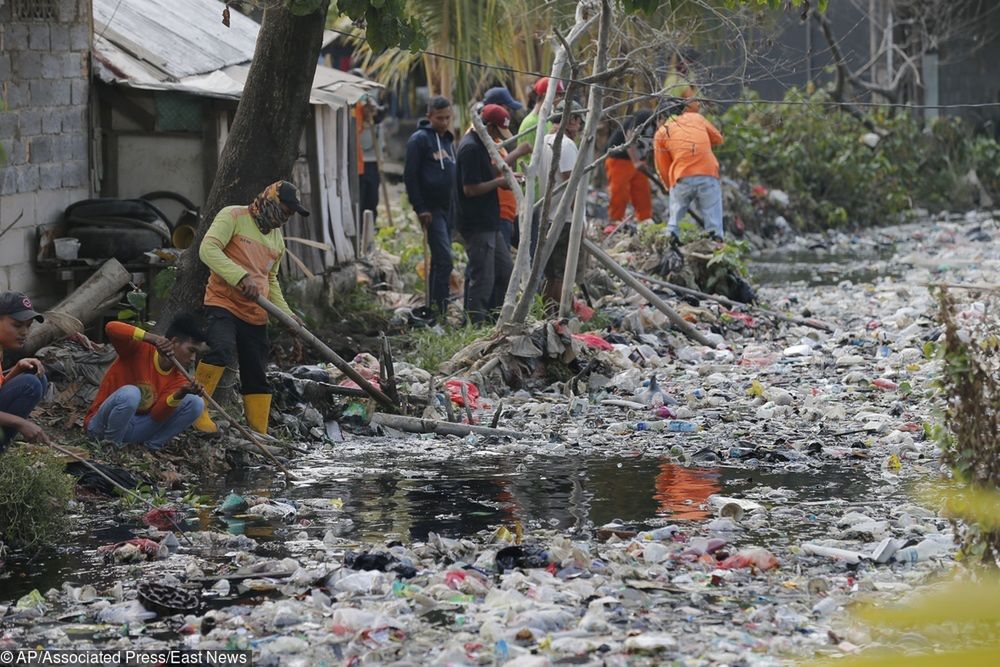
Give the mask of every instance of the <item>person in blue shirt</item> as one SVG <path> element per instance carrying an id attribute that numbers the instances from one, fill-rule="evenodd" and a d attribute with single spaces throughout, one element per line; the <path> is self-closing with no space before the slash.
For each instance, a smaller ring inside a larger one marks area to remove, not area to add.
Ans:
<path id="1" fill-rule="evenodd" d="M 430 301 L 427 305 L 441 320 L 446 316 L 450 289 L 450 277 L 453 266 L 449 212 L 454 184 L 456 161 L 453 136 L 451 129 L 453 115 L 451 101 L 437 95 L 429 100 L 427 116 L 418 123 L 418 129 L 412 134 L 407 143 L 404 171 L 404 181 L 409 200 L 427 234 L 431 258 L 430 274 L 427 278 L 430 292 Z"/>

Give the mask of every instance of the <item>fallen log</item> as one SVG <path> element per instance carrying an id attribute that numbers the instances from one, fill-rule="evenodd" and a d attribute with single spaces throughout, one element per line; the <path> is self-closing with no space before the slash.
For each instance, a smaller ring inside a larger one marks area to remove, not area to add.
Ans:
<path id="1" fill-rule="evenodd" d="M 653 306 L 662 312 L 676 328 L 689 338 L 707 347 L 715 347 L 709 340 L 689 323 L 682 318 L 667 304 L 623 267 L 591 240 L 583 238 L 583 247 L 600 262 L 630 287 L 641 295 Z"/>
<path id="2" fill-rule="evenodd" d="M 710 294 L 655 278 L 630 269 L 631 274 L 637 278 L 655 285 L 667 288 L 679 293 L 717 302 L 731 308 L 743 307 L 750 308 L 763 315 L 784 321 L 825 331 L 829 333 L 834 332 L 834 327 L 820 320 L 801 318 L 785 315 L 776 311 L 749 304 L 737 302 L 723 296 Z"/>
<path id="3" fill-rule="evenodd" d="M 525 433 L 504 429 L 457 423 L 452 423 L 406 416 L 374 413 L 371 420 L 371 425 L 381 425 L 398 430 L 411 433 L 434 433 L 442 435 L 453 435 L 462 436 L 473 434 L 488 436 L 500 436 L 518 439 L 525 437 Z"/>
<path id="4" fill-rule="evenodd" d="M 74 318 L 83 325 L 90 323 L 102 313 L 104 303 L 117 301 L 117 294 L 131 281 L 131 275 L 117 260 L 112 258 L 105 262 L 98 270 L 62 301 L 51 310 L 58 314 L 42 323 L 32 326 L 29 336 L 23 348 L 23 353 L 29 356 L 38 350 L 66 336 L 65 323 L 69 318 Z"/>

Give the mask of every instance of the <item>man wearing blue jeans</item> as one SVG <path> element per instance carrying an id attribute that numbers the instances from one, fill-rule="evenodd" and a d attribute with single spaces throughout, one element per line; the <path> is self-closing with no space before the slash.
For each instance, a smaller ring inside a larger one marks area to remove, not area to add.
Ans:
<path id="1" fill-rule="evenodd" d="M 84 422 L 88 434 L 99 440 L 120 444 L 140 443 L 154 450 L 161 449 L 165 443 L 192 425 L 204 409 L 203 388 L 196 383 L 190 383 L 174 366 L 189 367 L 206 337 L 196 320 L 187 315 L 179 315 L 171 323 L 163 337 L 121 322 L 110 322 L 106 328 L 106 334 L 120 356 L 107 371 Z"/>
<path id="2" fill-rule="evenodd" d="M 703 218 L 704 228 L 715 240 L 722 241 L 724 237 L 722 192 L 720 179 L 712 176 L 699 175 L 701 176 L 688 176 L 678 180 L 670 191 L 668 232 L 675 237 L 679 235 L 679 222 L 687 213 L 692 203 L 696 203 Z"/>
<path id="3" fill-rule="evenodd" d="M 417 130 L 412 134 L 407 143 L 404 171 L 404 181 L 408 197 L 427 238 L 430 252 L 430 275 L 425 277 L 429 285 L 430 301 L 426 306 L 434 310 L 436 317 L 442 320 L 446 317 L 450 291 L 450 278 L 453 267 L 450 226 L 448 215 L 451 204 L 456 162 L 453 144 L 454 138 L 450 130 L 452 119 L 451 101 L 436 95 L 428 104 L 427 117 L 419 121 Z"/>
<path id="4" fill-rule="evenodd" d="M 44 318 L 34 310 L 29 297 L 17 292 L 3 292 L 0 296 L 0 453 L 18 434 L 29 441 L 49 442 L 49 438 L 41 427 L 29 419 L 31 413 L 44 395 L 48 384 L 43 365 L 37 358 L 23 358 L 7 370 L 3 368 L 3 351 L 20 349 L 26 342 L 32 322 L 43 322 Z"/>
<path id="5" fill-rule="evenodd" d="M 694 202 L 702 213 L 705 230 L 717 240 L 722 241 L 724 236 L 722 195 L 718 161 L 713 152 L 713 147 L 723 144 L 724 138 L 717 128 L 700 113 L 700 104 L 694 96 L 694 90 L 689 88 L 680 104 L 682 112 L 668 117 L 654 135 L 654 158 L 657 172 L 670 191 L 668 232 L 673 246 L 679 243 L 679 223 Z"/>

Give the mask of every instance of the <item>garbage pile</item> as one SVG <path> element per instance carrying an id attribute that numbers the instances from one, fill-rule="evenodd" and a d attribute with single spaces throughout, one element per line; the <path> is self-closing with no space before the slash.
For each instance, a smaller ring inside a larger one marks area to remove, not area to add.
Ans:
<path id="1" fill-rule="evenodd" d="M 398 390 L 421 403 L 422 419 L 496 427 L 510 435 L 405 433 L 374 418 L 375 408 L 341 377 L 322 365 L 275 370 L 277 420 L 305 454 L 297 462 L 303 485 L 329 468 L 365 475 L 373 458 L 394 469 L 419 461 L 492 461 L 509 463 L 541 483 L 554 460 L 649 458 L 690 470 L 705 466 L 745 473 L 744 492 L 705 493 L 678 480 L 664 480 L 670 510 L 653 519 L 581 520 L 573 530 L 503 522 L 486 531 L 379 538 L 358 534 L 343 504 L 328 497 L 235 494 L 220 502 L 213 520 L 181 535 L 152 524 L 103 550 L 118 583 L 106 587 L 70 584 L 13 601 L 0 615 L 13 623 L 0 634 L 0 645 L 251 648 L 260 664 L 649 664 L 768 664 L 811 655 L 853 653 L 874 640 L 842 612 L 847 605 L 900 598 L 955 564 L 950 522 L 910 496 L 915 483 L 936 479 L 941 473 L 940 451 L 926 430 L 942 400 L 935 381 L 942 367 L 933 350 L 942 333 L 927 283 L 950 282 L 995 285 L 1000 281 L 1000 251 L 992 244 L 1000 212 L 950 216 L 860 236 L 833 233 L 790 240 L 785 251 L 864 256 L 889 250 L 891 274 L 863 283 L 761 285 L 758 297 L 773 310 L 832 324 L 830 331 L 708 301 L 671 303 L 713 343 L 698 346 L 667 327 L 662 314 L 610 283 L 591 304 L 606 324 L 586 327 L 581 318 L 537 324 L 521 335 L 486 339 L 466 350 L 447 379 L 397 361 L 394 368 Z M 821 500 L 802 500 L 789 481 L 822 479 L 832 469 L 859 481 L 856 487 L 832 489 Z M 232 534 L 250 516 L 273 524 L 273 541 Z M 375 359 L 361 356 L 352 365 L 369 381 L 381 383 L 385 375 Z M 751 486 L 750 477 L 764 470 L 790 483 Z M 600 493 L 651 495 L 655 490 L 620 485 Z M 973 297 L 958 316 L 973 321 L 981 309 Z"/>
<path id="2" fill-rule="evenodd" d="M 365 663 L 446 665 L 653 664 L 680 659 L 689 664 L 773 661 L 778 656 L 807 656 L 817 652 L 852 653 L 868 640 L 863 628 L 842 624 L 835 613 L 845 605 L 879 596 L 907 593 L 954 551 L 947 522 L 910 503 L 897 504 L 888 520 L 876 520 L 856 512 L 842 513 L 837 504 L 797 509 L 778 489 L 756 491 L 757 499 L 711 496 L 704 504 L 718 517 L 700 525 L 666 525 L 645 531 L 620 521 L 598 527 L 592 533 L 570 534 L 541 530 L 522 535 L 521 526 L 506 526 L 457 540 L 434 534 L 419 543 L 360 544 L 319 525 L 335 518 L 337 509 L 319 502 L 281 508 L 282 502 L 229 496 L 216 511 L 228 517 L 261 511 L 285 513 L 276 520 L 300 522 L 311 514 L 318 524 L 308 529 L 291 526 L 283 544 L 289 555 L 276 559 L 250 538 L 211 531 L 188 532 L 178 537 L 151 527 L 143 537 L 99 549 L 120 576 L 107 590 L 67 583 L 44 594 L 34 590 L 3 611 L 8 622 L 0 648 L 39 644 L 52 648 L 115 648 L 253 649 L 256 665 Z M 804 544 L 764 545 L 761 536 L 791 529 L 837 536 Z"/>

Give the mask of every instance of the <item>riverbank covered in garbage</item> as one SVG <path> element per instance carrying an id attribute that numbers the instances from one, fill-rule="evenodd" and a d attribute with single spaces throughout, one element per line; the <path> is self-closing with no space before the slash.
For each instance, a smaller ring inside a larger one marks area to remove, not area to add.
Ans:
<path id="1" fill-rule="evenodd" d="M 298 481 L 287 487 L 273 470 L 202 484 L 200 499 L 170 494 L 186 533 L 167 538 L 143 508 L 81 503 L 74 532 L 100 535 L 104 542 L 70 537 L 59 566 L 33 582 L 30 568 L 9 574 L 32 582 L 1 601 L 1 646 L 252 648 L 262 664 L 622 664 L 675 660 L 687 664 L 774 664 L 815 654 L 848 654 L 879 640 L 843 613 L 848 604 L 898 600 L 929 577 L 954 567 L 950 525 L 919 501 L 918 486 L 941 475 L 939 452 L 923 433 L 940 401 L 933 383 L 941 368 L 932 347 L 941 333 L 927 282 L 997 283 L 1000 267 L 995 216 L 974 214 L 848 236 L 801 237 L 783 248 L 817 257 L 873 257 L 881 276 L 866 282 L 777 282 L 760 287 L 760 299 L 776 309 L 832 324 L 833 334 L 702 303 L 677 305 L 682 316 L 726 345 L 712 350 L 658 330 L 659 318 L 636 300 L 605 295 L 598 308 L 622 315 L 613 331 L 577 332 L 554 324 L 492 351 L 499 362 L 468 378 L 482 394 L 474 417 L 487 424 L 503 401 L 499 426 L 524 437 L 412 435 L 363 426 L 346 408 L 318 407 L 284 396 L 282 423 L 303 453 L 290 462 Z M 429 373 L 400 364 L 396 372 L 402 392 L 425 396 Z M 552 383 L 544 370 L 579 359 L 589 368 Z M 978 308 L 971 297 L 965 313 L 974 318 Z"/>

